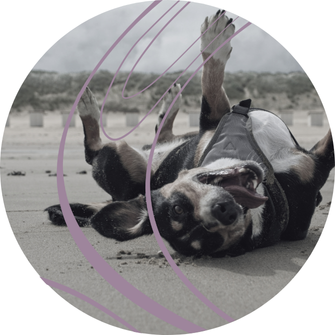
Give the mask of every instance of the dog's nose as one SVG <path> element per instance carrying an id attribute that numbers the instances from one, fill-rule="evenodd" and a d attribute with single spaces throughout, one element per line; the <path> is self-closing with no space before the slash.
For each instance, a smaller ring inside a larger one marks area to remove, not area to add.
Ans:
<path id="1" fill-rule="evenodd" d="M 238 211 L 235 204 L 232 202 L 221 202 L 223 203 L 218 203 L 213 206 L 212 209 L 212 215 L 219 221 L 224 225 L 230 225 L 234 223 L 238 217 Z"/>

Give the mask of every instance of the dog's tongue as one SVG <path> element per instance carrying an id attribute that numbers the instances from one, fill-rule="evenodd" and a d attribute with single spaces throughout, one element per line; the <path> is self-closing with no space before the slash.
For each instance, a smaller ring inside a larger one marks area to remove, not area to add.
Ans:
<path id="1" fill-rule="evenodd" d="M 252 208 L 256 208 L 260 206 L 265 203 L 268 199 L 268 197 L 263 196 L 255 192 L 249 190 L 242 186 L 236 185 L 231 185 L 223 188 L 228 191 L 234 198 L 237 203 L 243 206 L 251 209 Z"/>

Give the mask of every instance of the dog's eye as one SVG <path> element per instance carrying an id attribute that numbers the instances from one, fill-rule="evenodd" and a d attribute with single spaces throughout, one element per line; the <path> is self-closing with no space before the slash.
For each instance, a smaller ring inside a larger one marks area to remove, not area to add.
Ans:
<path id="1" fill-rule="evenodd" d="M 179 206 L 177 204 L 174 208 L 174 211 L 177 212 L 175 213 L 179 215 L 183 214 L 184 210 Z"/>

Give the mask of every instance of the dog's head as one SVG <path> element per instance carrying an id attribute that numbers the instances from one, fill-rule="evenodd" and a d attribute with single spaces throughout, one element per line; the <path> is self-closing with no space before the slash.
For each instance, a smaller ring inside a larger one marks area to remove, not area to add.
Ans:
<path id="1" fill-rule="evenodd" d="M 268 199 L 261 194 L 257 193 L 256 189 L 263 179 L 263 171 L 257 163 L 251 161 L 241 162 L 227 160 L 221 163 L 221 167 L 204 167 L 181 171 L 175 181 L 153 192 L 154 214 L 162 236 L 176 249 L 182 253 L 192 254 L 197 253 L 211 253 L 219 249 L 228 248 L 244 234 L 250 223 L 249 209 L 261 206 Z"/>
<path id="2" fill-rule="evenodd" d="M 221 167 L 215 166 L 202 167 L 181 171 L 175 181 L 151 193 L 154 215 L 161 236 L 169 242 L 173 248 L 183 254 L 189 255 L 198 254 L 211 254 L 219 250 L 224 250 L 230 247 L 244 235 L 251 222 L 250 209 L 259 207 L 266 202 L 267 197 L 263 196 L 261 184 L 264 175 L 261 167 L 253 161 L 240 161 L 228 159 L 221 163 Z M 112 222 L 112 226 L 106 231 L 105 225 L 99 225 L 99 221 L 105 221 L 105 219 L 97 217 L 92 224 L 103 235 L 121 240 L 128 240 L 146 234 L 152 233 L 146 211 L 144 198 L 140 197 L 129 202 L 122 203 L 118 202 L 109 205 L 102 211 L 110 214 L 108 220 Z M 142 216 L 138 215 L 136 220 L 136 213 L 142 212 Z M 134 220 L 132 224 L 127 221 Z"/>
<path id="3" fill-rule="evenodd" d="M 232 249 L 245 235 L 247 231 L 251 229 L 251 222 L 257 219 L 267 202 L 262 183 L 264 175 L 262 168 L 254 161 L 241 161 L 229 159 L 221 159 L 213 164 L 203 167 L 181 171 L 175 181 L 151 192 L 152 203 L 156 223 L 162 237 L 167 240 L 174 249 L 185 255 L 204 254 L 214 254 L 218 252 Z M 289 220 L 287 228 L 283 234 L 283 238 L 296 239 L 305 238 L 313 213 L 321 198 L 320 190 L 326 181 L 331 170 L 334 166 L 334 151 L 330 131 L 327 136 L 319 142 L 309 151 L 298 151 L 300 166 L 295 166 L 287 172 L 275 174 L 285 193 L 289 204 Z M 114 202 L 102 209 L 94 218 L 92 222 L 93 227 L 105 236 L 123 241 L 152 233 L 144 196 L 125 202 Z M 303 169 L 312 169 L 310 172 Z M 111 225 L 105 224 L 107 220 Z"/>

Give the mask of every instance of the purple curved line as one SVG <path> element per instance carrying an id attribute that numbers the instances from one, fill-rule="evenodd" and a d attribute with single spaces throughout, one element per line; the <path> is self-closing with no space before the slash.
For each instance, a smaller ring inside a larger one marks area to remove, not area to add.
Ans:
<path id="1" fill-rule="evenodd" d="M 170 254 L 166 248 L 164 243 L 161 237 L 154 217 L 152 204 L 150 178 L 151 180 L 151 169 L 154 151 L 157 143 L 158 138 L 164 122 L 173 105 L 189 82 L 207 61 L 220 49 L 235 36 L 248 27 L 252 23 L 248 22 L 231 36 L 214 51 L 197 69 L 191 76 L 184 85 L 176 96 L 172 102 L 165 115 L 158 129 L 155 137 L 150 151 L 146 173 L 145 191 L 148 213 L 150 221 L 154 234 L 159 245 L 164 255 L 168 261 L 170 265 L 178 276 L 195 296 L 196 296 L 205 304 L 220 316 L 230 322 L 235 320 L 222 311 L 207 298 L 196 288 L 193 285 L 183 273 L 175 263 Z"/>
<path id="2" fill-rule="evenodd" d="M 111 138 L 106 132 L 103 125 L 102 115 L 105 103 L 110 90 L 119 71 L 122 65 L 126 59 L 133 48 L 131 48 L 121 64 L 121 65 L 115 74 L 110 86 L 106 94 L 101 108 L 100 115 L 100 124 L 102 131 L 106 137 L 110 140 L 115 141 L 120 140 L 126 137 L 136 129 L 148 116 L 164 97 L 168 91 L 189 68 L 196 60 L 201 54 L 201 52 L 189 65 L 178 77 L 165 92 L 146 115 L 142 119 L 139 123 L 128 132 L 124 135 L 118 138 Z M 204 35 L 225 13 L 224 11 L 193 43 L 173 64 L 154 81 L 148 86 L 140 92 L 135 95 L 135 96 L 141 93 L 145 90 L 151 86 L 165 74 L 184 54 Z M 206 47 L 203 51 L 205 51 L 218 37 L 222 32 L 230 26 L 230 24 L 218 34 Z M 125 85 L 126 85 L 138 61 L 137 61 L 135 65 L 128 76 Z M 144 55 L 151 45 L 154 39 L 143 52 L 139 59 Z M 144 34 L 143 34 L 141 38 L 137 41 L 135 45 L 142 39 L 145 35 L 158 21 Z M 236 21 L 240 17 L 236 17 L 231 24 Z M 125 87 L 124 85 L 123 92 L 124 92 Z"/>
<path id="3" fill-rule="evenodd" d="M 57 182 L 61 208 L 69 230 L 72 236 L 83 255 L 94 267 L 97 272 L 111 285 L 128 299 L 143 309 L 162 320 L 189 333 L 203 331 L 204 329 L 183 318 L 159 304 L 134 287 L 128 282 L 104 260 L 101 256 L 92 246 L 77 224 L 70 207 L 67 197 L 65 188 L 64 179 Z M 57 178 L 62 176 L 63 170 L 61 164 L 58 164 L 57 169 Z M 63 135 L 61 142 L 61 150 L 63 150 L 65 143 L 65 136 Z M 59 158 L 62 162 L 63 157 L 63 153 L 59 153 Z M 67 123 L 66 128 L 70 125 Z"/>
<path id="4" fill-rule="evenodd" d="M 127 78 L 122 91 L 122 98 L 126 100 L 137 96 L 143 92 L 150 87 L 166 73 L 183 55 L 195 44 L 200 37 L 177 59 L 174 63 L 153 82 L 141 91 L 129 97 L 125 97 L 124 94 L 125 89 L 130 78 L 134 70 L 146 52 L 151 46 L 157 38 L 165 29 L 175 18 L 184 8 L 190 4 L 190 2 L 188 2 L 185 6 L 176 13 L 166 24 L 156 35 L 152 40 L 138 59 L 131 70 Z"/>
<path id="5" fill-rule="evenodd" d="M 60 144 L 57 162 L 57 183 L 59 200 L 63 215 L 69 230 L 75 242 L 84 256 L 94 267 L 99 274 L 116 289 L 128 299 L 153 315 L 166 322 L 186 332 L 191 333 L 206 330 L 184 319 L 151 299 L 134 287 L 113 269 L 109 265 L 92 246 L 86 238 L 79 227 L 77 222 L 74 217 L 70 207 L 66 192 L 63 174 L 63 166 L 65 142 L 70 123 L 79 101 L 82 95 L 92 78 L 108 55 L 130 30 L 145 16 L 156 6 L 163 0 L 158 0 L 149 5 L 138 17 L 124 32 L 116 41 L 103 57 L 94 69 L 86 81 L 79 93 L 72 107 L 68 118 L 65 125 Z"/>
<path id="6" fill-rule="evenodd" d="M 45 283 L 51 287 L 61 290 L 74 296 L 90 304 L 113 318 L 117 321 L 122 324 L 130 330 L 134 331 L 135 332 L 139 332 L 139 331 L 127 322 L 117 315 L 102 305 L 96 302 L 92 299 L 81 293 L 75 290 L 63 285 L 58 283 L 41 277 L 41 278 Z"/>
<path id="7" fill-rule="evenodd" d="M 112 139 L 106 132 L 103 125 L 103 121 L 102 117 L 103 111 L 108 95 L 119 72 L 125 61 L 128 57 L 131 52 L 135 47 L 150 30 L 175 6 L 181 1 L 177 1 L 174 5 L 167 10 L 145 33 L 141 36 L 131 48 L 124 58 L 116 72 L 113 78 L 103 101 L 100 113 L 100 126 L 102 131 L 106 137 L 110 140 L 114 141 L 119 140 L 125 137 L 135 130 L 145 119 L 151 112 L 159 102 L 159 100 L 157 103 L 135 127 L 129 132 L 120 138 Z M 180 13 L 183 10 L 191 3 L 188 2 L 170 19 L 154 38 L 149 45 L 150 46 L 154 41 L 160 34 Z M 142 58 L 143 55 L 149 47 L 143 52 L 138 61 Z M 123 94 L 124 92 L 124 88 L 122 92 L 122 97 L 124 98 Z M 126 82 L 126 85 L 129 79 L 129 75 Z M 130 73 L 131 74 L 134 68 Z"/>
<path id="8" fill-rule="evenodd" d="M 124 97 L 124 92 L 127 84 L 134 70 L 139 62 L 143 56 L 153 43 L 158 35 L 162 32 L 160 31 L 150 43 L 144 51 L 133 67 L 128 76 L 122 91 L 122 98 L 126 100 L 137 96 L 149 88 L 156 82 L 171 68 L 185 55 L 190 48 L 194 46 L 197 41 L 220 19 L 224 14 L 225 16 L 226 11 L 225 11 L 198 37 L 198 38 L 178 57 L 175 62 L 171 65 L 158 77 L 150 84 L 139 92 L 133 95 L 128 97 Z M 232 23 L 236 21 L 239 17 L 237 17 L 226 27 L 207 45 L 203 51 L 205 51 L 216 39 L 219 35 L 229 27 Z M 193 61 L 182 73 L 178 78 L 177 80 L 180 78 L 193 63 Z M 164 27 L 163 26 L 162 30 L 166 28 Z M 198 55 L 196 59 L 199 57 Z"/>
<path id="9" fill-rule="evenodd" d="M 213 304 L 205 297 L 192 285 L 175 264 L 167 250 L 165 249 L 168 255 L 167 258 L 170 259 L 173 265 L 169 262 L 173 269 L 177 269 L 178 272 L 175 272 L 188 288 L 203 302 L 210 308 L 229 322 L 235 321 L 223 312 Z M 204 64 L 224 45 L 240 32 L 245 28 L 243 28 L 236 32 L 229 38 L 218 48 L 214 51 L 210 57 L 198 68 L 184 86 L 182 90 L 185 88 L 188 83 Z M 193 44 L 205 34 L 215 23 L 219 18 L 225 14 L 224 12 L 207 28 Z M 196 60 L 202 53 L 199 54 L 180 75 L 170 87 L 179 79 Z M 206 47 L 202 52 L 206 50 L 230 25 L 222 30 Z M 172 103 L 161 123 L 160 128 L 161 129 L 168 115 L 172 105 Z M 151 113 L 151 112 L 168 91 L 168 89 L 162 96 L 155 105 L 149 112 L 147 115 Z M 103 129 L 102 119 L 103 105 L 100 114 L 101 122 L 101 126 Z M 143 56 L 152 43 L 152 41 L 140 56 Z M 152 146 L 152 151 L 156 147 L 157 139 Z M 137 62 L 131 71 L 128 77 L 131 75 L 138 62 Z M 111 84 L 109 90 L 112 85 L 117 74 L 116 73 Z M 153 214 L 148 207 L 149 216 Z M 119 139 L 126 137 L 130 133 L 128 133 Z M 151 170 L 152 157 L 151 155 L 150 170 Z M 231 24 L 236 21 L 238 17 L 233 20 Z M 108 91 L 105 97 L 106 100 L 109 91 Z M 166 26 L 158 33 L 159 35 Z M 132 130 L 133 131 L 144 119 Z M 109 139 L 113 140 L 112 138 L 108 137 L 106 133 L 105 134 Z M 164 73 L 156 79 L 157 81 Z M 124 62 L 127 57 L 129 52 L 123 61 Z M 178 97 L 182 91 L 176 96 Z M 157 236 L 155 233 L 156 238 L 157 240 Z M 144 34 L 140 39 L 145 35 Z M 168 21 L 171 22 L 172 20 Z M 151 203 L 151 197 L 150 200 Z"/>
<path id="10" fill-rule="evenodd" d="M 179 59 L 183 57 L 192 46 L 211 28 L 225 13 L 224 11 L 200 36 L 189 46 L 179 58 L 158 77 L 150 84 L 145 88 L 141 91 L 129 97 L 124 97 L 124 91 L 127 84 L 135 68 L 140 60 L 146 52 L 154 41 L 153 39 L 152 41 L 144 51 L 130 72 L 126 80 L 122 93 L 122 97 L 126 100 L 137 96 L 149 88 L 163 76 L 174 64 L 178 62 Z M 227 29 L 232 23 L 236 21 L 239 17 L 236 17 L 233 21 L 218 34 L 204 49 L 187 67 L 178 77 L 171 85 L 169 88 L 162 96 L 154 106 L 147 114 L 146 116 L 148 116 L 165 95 L 168 91 L 189 68 L 196 60 L 202 53 L 204 51 Z M 145 118 L 141 121 L 142 122 Z"/>

